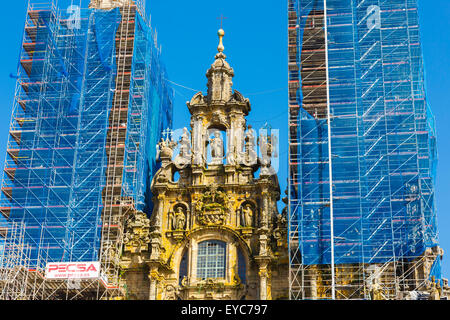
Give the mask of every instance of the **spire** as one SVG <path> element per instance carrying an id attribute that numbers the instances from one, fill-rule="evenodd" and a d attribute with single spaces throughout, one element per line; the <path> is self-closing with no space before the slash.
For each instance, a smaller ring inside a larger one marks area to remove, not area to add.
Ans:
<path id="1" fill-rule="evenodd" d="M 218 32 L 219 39 L 218 52 L 215 57 L 215 61 L 207 72 L 206 75 L 208 79 L 208 101 L 213 102 L 225 103 L 229 101 L 232 95 L 232 79 L 234 76 L 234 71 L 226 61 L 226 56 L 223 52 L 224 50 L 223 39 L 225 35 L 225 31 L 221 28 Z"/>

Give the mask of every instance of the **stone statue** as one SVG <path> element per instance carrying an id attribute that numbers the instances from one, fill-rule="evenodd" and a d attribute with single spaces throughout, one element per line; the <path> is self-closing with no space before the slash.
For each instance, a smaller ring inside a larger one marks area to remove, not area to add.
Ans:
<path id="1" fill-rule="evenodd" d="M 260 160 L 261 164 L 261 175 L 274 175 L 273 168 L 271 170 L 271 165 L 272 157 L 277 157 L 276 150 L 276 145 L 277 141 L 275 135 L 267 135 L 261 134 L 259 140 L 259 144 L 261 152 L 261 156 Z"/>
<path id="2" fill-rule="evenodd" d="M 215 165 L 224 163 L 223 162 L 224 150 L 223 141 L 221 137 L 220 136 L 220 132 L 219 130 L 215 130 L 214 132 L 214 136 L 211 140 L 210 138 L 212 160 L 211 164 Z"/>
<path id="3" fill-rule="evenodd" d="M 237 156 L 236 147 L 235 145 L 231 145 L 233 146 L 229 147 L 229 151 L 227 155 L 227 164 L 234 165 L 236 164 L 237 160 L 236 161 Z"/>
<path id="4" fill-rule="evenodd" d="M 183 128 L 183 133 L 180 140 L 180 156 L 184 158 L 189 158 L 189 157 L 191 154 L 191 145 L 189 137 L 188 129 L 186 128 L 187 127 Z"/>
<path id="5" fill-rule="evenodd" d="M 173 229 L 176 230 L 185 230 L 186 220 L 186 216 L 184 211 L 182 207 L 180 206 L 178 206 L 176 210 L 173 222 Z"/>
<path id="6" fill-rule="evenodd" d="M 262 159 L 261 159 L 263 164 L 266 165 L 270 165 L 270 163 L 272 156 L 272 149 L 271 138 L 270 136 L 261 134 L 260 137 L 259 144 L 260 146 Z"/>
<path id="7" fill-rule="evenodd" d="M 436 281 L 435 277 L 433 276 L 431 280 L 431 284 L 430 295 L 429 300 L 440 300 L 440 290 L 441 292 L 440 284 L 437 284 Z"/>
<path id="8" fill-rule="evenodd" d="M 373 286 L 372 284 L 371 294 L 372 300 L 384 300 L 383 297 L 380 286 L 379 286 L 378 282 L 374 281 Z"/>
<path id="9" fill-rule="evenodd" d="M 252 227 L 253 223 L 253 211 L 251 206 L 247 204 L 247 205 L 242 208 L 241 211 L 241 225 L 244 227 Z"/>
<path id="10" fill-rule="evenodd" d="M 236 136 L 236 133 L 232 131 L 232 132 L 228 137 L 229 144 L 228 145 L 226 158 L 227 160 L 227 164 L 234 165 L 237 163 L 237 159 L 239 158 L 239 155 L 237 151 L 237 146 L 238 136 Z"/>
<path id="11" fill-rule="evenodd" d="M 179 169 L 184 166 L 190 163 L 191 159 L 191 144 L 189 136 L 188 129 L 187 128 L 183 128 L 183 133 L 178 144 L 180 145 L 179 153 L 175 159 L 174 162 Z"/>
<path id="12" fill-rule="evenodd" d="M 254 133 L 254 131 L 250 125 L 249 128 L 246 134 L 245 139 L 245 157 L 246 165 L 253 165 L 257 163 L 257 154 L 255 149 L 256 143 L 256 139 Z"/>
<path id="13" fill-rule="evenodd" d="M 167 139 L 165 141 L 162 137 L 161 140 L 158 144 L 157 147 L 157 154 L 156 158 L 164 162 L 171 161 L 173 156 L 174 148 L 175 148 L 177 144 L 175 141 Z"/>

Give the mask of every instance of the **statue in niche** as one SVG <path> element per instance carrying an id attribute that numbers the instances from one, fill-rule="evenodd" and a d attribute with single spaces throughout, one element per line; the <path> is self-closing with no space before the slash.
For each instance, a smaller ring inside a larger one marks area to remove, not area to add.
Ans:
<path id="1" fill-rule="evenodd" d="M 241 225 L 242 227 L 246 227 L 248 228 L 253 226 L 253 210 L 251 205 L 249 204 L 245 204 L 241 209 Z"/>
<path id="2" fill-rule="evenodd" d="M 175 213 L 173 218 L 172 223 L 173 230 L 185 230 L 186 222 L 186 214 L 184 209 L 182 206 L 178 206 L 175 210 Z"/>
<path id="3" fill-rule="evenodd" d="M 211 150 L 211 154 L 212 160 L 211 164 L 222 164 L 223 162 L 224 150 L 223 141 L 221 137 L 220 136 L 220 131 L 215 129 L 212 140 L 211 138 L 210 140 Z"/>

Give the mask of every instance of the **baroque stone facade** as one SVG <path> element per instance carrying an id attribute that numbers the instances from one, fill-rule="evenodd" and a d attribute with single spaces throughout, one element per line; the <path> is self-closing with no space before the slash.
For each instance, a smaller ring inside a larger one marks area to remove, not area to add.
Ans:
<path id="1" fill-rule="evenodd" d="M 155 300 L 186 299 L 280 299 L 288 298 L 288 282 L 287 223 L 285 213 L 279 214 L 276 203 L 280 198 L 279 184 L 271 162 L 276 153 L 276 137 L 269 132 L 258 135 L 245 121 L 251 109 L 249 101 L 240 92 L 232 90 L 233 70 L 227 62 L 222 41 L 224 30 L 219 30 L 220 43 L 214 63 L 207 72 L 208 84 L 207 96 L 197 93 L 187 105 L 191 114 L 191 132 L 185 128 L 179 142 L 173 141 L 169 135 L 158 144 L 161 167 L 152 181 L 152 191 L 154 198 L 154 208 L 150 220 L 141 211 L 129 216 L 126 224 L 124 253 L 121 260 L 122 272 L 122 284 L 128 299 L 150 299 Z M 257 156 L 257 146 L 262 156 Z M 222 138 L 225 131 L 226 139 Z"/>

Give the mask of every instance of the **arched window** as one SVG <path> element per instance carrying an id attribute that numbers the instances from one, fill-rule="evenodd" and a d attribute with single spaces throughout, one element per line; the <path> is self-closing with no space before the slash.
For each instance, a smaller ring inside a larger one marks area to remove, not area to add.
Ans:
<path id="1" fill-rule="evenodd" d="M 240 279 L 243 284 L 246 284 L 246 265 L 245 258 L 241 250 L 238 248 L 237 254 L 238 258 L 238 275 Z"/>
<path id="2" fill-rule="evenodd" d="M 184 254 L 180 263 L 179 274 L 179 284 L 181 284 L 184 277 L 187 277 L 188 267 L 188 250 L 186 250 Z"/>
<path id="3" fill-rule="evenodd" d="M 198 247 L 197 272 L 197 278 L 201 279 L 216 278 L 225 278 L 226 254 L 226 243 L 219 241 L 205 241 L 200 243 Z"/>

